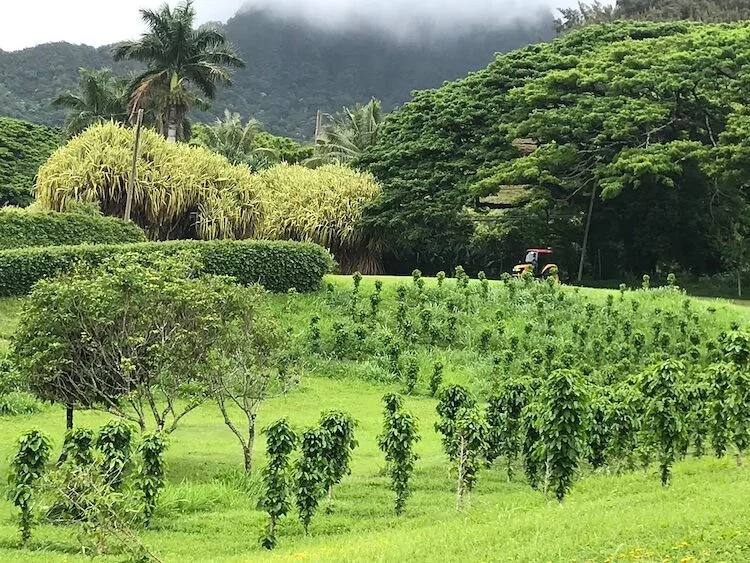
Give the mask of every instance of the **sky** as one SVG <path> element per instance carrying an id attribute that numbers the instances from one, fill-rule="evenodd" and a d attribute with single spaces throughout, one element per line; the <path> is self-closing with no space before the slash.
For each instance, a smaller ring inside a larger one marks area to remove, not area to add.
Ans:
<path id="1" fill-rule="evenodd" d="M 326 27 L 346 25 L 353 20 L 367 21 L 386 32 L 402 33 L 414 24 L 427 25 L 439 29 L 454 29 L 458 26 L 475 23 L 486 25 L 488 21 L 506 21 L 537 10 L 541 7 L 557 7 L 575 4 L 576 0 L 194 0 L 198 15 L 198 23 L 209 21 L 225 21 L 245 5 L 271 9 L 282 15 L 306 18 Z M 138 37 L 143 31 L 138 8 L 158 8 L 165 0 L 0 0 L 0 48 L 7 51 L 20 49 L 47 42 L 64 41 L 98 46 Z M 173 6 L 177 0 L 169 0 Z"/>

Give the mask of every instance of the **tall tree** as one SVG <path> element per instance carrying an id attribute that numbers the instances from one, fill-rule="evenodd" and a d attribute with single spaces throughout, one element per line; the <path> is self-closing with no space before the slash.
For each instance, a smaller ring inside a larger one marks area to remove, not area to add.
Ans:
<path id="1" fill-rule="evenodd" d="M 347 163 L 357 158 L 368 148 L 377 143 L 383 119 L 383 114 L 380 100 L 372 99 L 366 104 L 357 104 L 351 108 L 345 108 L 339 114 L 327 117 L 329 121 L 317 135 L 314 154 L 306 163 L 311 166 L 334 163 Z"/>
<path id="2" fill-rule="evenodd" d="M 186 0 L 172 9 L 167 3 L 155 11 L 144 9 L 139 12 L 149 31 L 136 41 L 128 41 L 115 47 L 113 53 L 115 60 L 134 60 L 145 64 L 147 69 L 133 80 L 130 104 L 133 110 L 152 104 L 158 128 L 167 139 L 173 142 L 180 136 L 185 137 L 184 124 L 187 113 L 194 106 L 201 103 L 201 96 L 208 100 L 215 98 L 218 86 L 231 84 L 231 67 L 244 67 L 244 62 L 220 31 L 206 27 L 194 28 L 196 14 L 192 0 Z"/>
<path id="3" fill-rule="evenodd" d="M 67 137 L 71 137 L 79 133 L 95 123 L 112 120 L 119 122 L 125 121 L 127 117 L 128 80 L 115 76 L 109 69 L 92 70 L 86 69 L 79 69 L 79 77 L 78 90 L 74 92 L 69 91 L 58 96 L 53 102 L 53 106 L 68 110 L 64 132 Z"/>

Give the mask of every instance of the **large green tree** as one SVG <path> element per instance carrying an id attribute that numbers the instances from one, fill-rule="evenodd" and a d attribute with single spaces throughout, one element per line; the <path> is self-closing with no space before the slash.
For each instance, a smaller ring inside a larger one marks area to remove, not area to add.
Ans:
<path id="1" fill-rule="evenodd" d="M 76 92 L 69 91 L 58 96 L 53 102 L 54 107 L 65 109 L 67 114 L 64 130 L 67 137 L 71 137 L 79 133 L 95 123 L 112 120 L 118 122 L 124 122 L 127 118 L 128 92 L 128 84 L 126 79 L 117 77 L 108 69 L 94 70 L 80 69 L 78 88 Z"/>
<path id="2" fill-rule="evenodd" d="M 149 107 L 153 109 L 158 129 L 172 142 L 181 136 L 185 138 L 184 125 L 186 116 L 191 108 L 215 97 L 219 86 L 231 84 L 231 67 L 244 67 L 243 61 L 221 32 L 208 27 L 194 28 L 196 14 L 192 0 L 185 0 L 172 9 L 167 3 L 156 11 L 141 9 L 141 16 L 149 31 L 138 40 L 125 42 L 116 46 L 113 51 L 115 60 L 134 60 L 146 65 L 146 69 L 135 78 L 132 85 L 131 104 L 133 108 Z"/>
<path id="3" fill-rule="evenodd" d="M 583 28 L 556 40 L 497 57 L 487 69 L 433 91 L 421 92 L 386 120 L 379 142 L 358 161 L 384 184 L 383 196 L 370 210 L 365 224 L 388 242 L 395 264 L 442 267 L 458 261 L 484 268 L 490 263 L 507 263 L 526 245 L 553 245 L 569 271 L 576 272 L 589 219 L 586 271 L 606 276 L 651 271 L 672 262 L 701 274 L 721 268 L 727 241 L 735 226 L 746 224 L 747 205 L 742 193 L 748 181 L 744 163 L 748 70 L 743 62 L 750 53 L 750 25 L 743 23 L 721 26 L 704 24 L 623 22 Z M 488 230 L 500 244 L 512 235 L 514 248 L 476 243 L 478 232 L 487 237 Z M 487 211 L 483 197 L 506 202 L 499 210 Z M 523 197 L 508 204 L 509 194 L 522 190 Z M 467 213 L 466 207 L 477 207 L 479 212 Z"/>

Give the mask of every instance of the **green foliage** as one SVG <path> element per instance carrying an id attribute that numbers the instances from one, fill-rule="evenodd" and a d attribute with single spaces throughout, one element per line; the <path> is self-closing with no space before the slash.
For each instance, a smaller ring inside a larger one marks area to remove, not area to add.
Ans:
<path id="1" fill-rule="evenodd" d="M 441 439 L 443 444 L 444 450 L 452 461 L 456 458 L 458 445 L 456 439 L 457 424 L 463 410 L 469 410 L 474 406 L 475 400 L 467 389 L 459 385 L 452 385 L 443 389 L 440 393 L 436 409 L 440 419 L 435 425 L 435 429 L 442 435 Z"/>
<path id="2" fill-rule="evenodd" d="M 0 393 L 0 416 L 16 416 L 29 415 L 43 411 L 47 407 L 32 394 L 22 391 L 11 391 Z"/>
<path id="3" fill-rule="evenodd" d="M 193 106 L 202 104 L 201 96 L 209 100 L 215 99 L 218 86 L 231 83 L 231 68 L 244 67 L 244 62 L 225 37 L 223 31 L 211 26 L 201 26 L 195 29 L 196 10 L 191 0 L 183 0 L 172 9 L 167 3 L 156 10 L 141 9 L 141 17 L 148 30 L 137 40 L 125 41 L 114 46 L 112 52 L 115 60 L 131 60 L 144 64 L 147 68 L 133 80 L 130 95 L 131 103 L 134 108 L 145 107 L 152 110 L 158 130 L 166 137 L 172 140 L 189 137 L 185 128 L 186 115 Z"/>
<path id="4" fill-rule="evenodd" d="M 538 421 L 540 447 L 546 470 L 546 484 L 554 489 L 557 500 L 561 501 L 570 489 L 574 475 L 584 450 L 584 429 L 587 416 L 587 399 L 584 379 L 579 371 L 567 369 L 554 370 L 543 383 L 538 397 L 540 414 Z"/>
<path id="5" fill-rule="evenodd" d="M 465 504 L 465 499 L 472 490 L 476 482 L 481 460 L 485 455 L 489 430 L 484 414 L 477 406 L 459 411 L 455 425 L 455 433 L 453 438 L 455 442 L 454 450 L 455 452 L 454 461 L 457 478 L 457 510 L 461 510 Z"/>
<path id="6" fill-rule="evenodd" d="M 686 370 L 685 364 L 679 360 L 666 360 L 645 371 L 640 380 L 640 388 L 645 403 L 643 425 L 647 441 L 658 450 L 662 486 L 668 486 L 670 479 L 671 468 L 686 437 L 685 420 L 685 399 L 683 393 L 683 380 Z"/>
<path id="7" fill-rule="evenodd" d="M 267 149 L 273 152 L 281 162 L 285 162 L 291 164 L 300 164 L 313 155 L 313 145 L 302 144 L 290 138 L 275 135 L 261 130 L 255 137 L 255 144 L 257 147 Z"/>
<path id="8" fill-rule="evenodd" d="M 200 265 L 195 255 L 185 254 L 169 257 L 152 256 L 151 262 L 137 255 L 125 254 L 107 261 L 96 268 L 81 268 L 55 279 L 39 282 L 27 301 L 22 321 L 13 343 L 14 359 L 34 392 L 45 399 L 82 407 L 103 409 L 138 424 L 142 432 L 149 426 L 147 418 L 153 417 L 153 426 L 158 431 L 171 432 L 183 417 L 207 399 L 212 389 L 211 375 L 226 365 L 226 356 L 232 356 L 237 334 L 251 318 L 253 299 L 258 289 L 238 286 L 228 277 L 197 275 Z"/>
<path id="9" fill-rule="evenodd" d="M 556 20 L 558 32 L 566 32 L 587 25 L 620 20 L 656 21 L 677 20 L 693 20 L 711 22 L 725 22 L 750 19 L 750 9 L 743 0 L 661 0 L 657 1 L 629 0 L 617 0 L 614 4 L 604 3 L 598 0 L 591 2 L 579 2 L 577 7 L 560 9 L 561 17 Z"/>
<path id="10" fill-rule="evenodd" d="M 434 397 L 437 395 L 441 385 L 442 387 L 444 366 L 442 362 L 436 362 L 433 367 L 433 370 L 430 378 L 429 387 L 430 395 Z"/>
<path id="11" fill-rule="evenodd" d="M 144 242 L 146 238 L 144 233 L 137 225 L 113 218 L 77 213 L 34 212 L 12 208 L 0 209 L 0 250 L 28 247 L 37 247 L 88 244 L 115 244 Z"/>
<path id="12" fill-rule="evenodd" d="M 102 470 L 105 482 L 116 492 L 121 489 L 131 457 L 132 428 L 122 421 L 115 420 L 108 423 L 100 429 L 96 437 L 95 446 L 102 454 Z"/>
<path id="13" fill-rule="evenodd" d="M 325 493 L 325 485 L 329 475 L 328 461 L 324 457 L 328 447 L 330 436 L 327 430 L 321 427 L 307 429 L 303 434 L 301 440 L 301 454 L 295 468 L 296 502 L 300 520 L 303 525 L 305 534 L 309 534 L 309 528 L 312 518 L 317 511 L 318 506 Z"/>
<path id="14" fill-rule="evenodd" d="M 342 481 L 343 477 L 351 472 L 350 465 L 352 453 L 358 444 L 354 437 L 354 432 L 357 422 L 347 413 L 339 411 L 330 411 L 323 414 L 319 423 L 321 429 L 327 433 L 324 449 L 322 455 L 322 460 L 325 467 L 325 475 L 323 485 L 324 489 L 327 493 L 328 504 L 327 509 L 330 513 L 332 509 L 333 495 L 333 487 Z"/>
<path id="15" fill-rule="evenodd" d="M 383 431 L 378 438 L 379 448 L 384 452 L 387 465 L 387 472 L 391 480 L 391 488 L 396 493 L 395 510 L 397 515 L 403 514 L 407 500 L 411 494 L 409 481 L 414 471 L 414 466 L 419 456 L 413 452 L 414 444 L 420 440 L 416 421 L 411 413 L 401 410 L 402 398 L 398 395 L 390 394 L 383 397 L 383 401 L 385 406 Z"/>
<path id="16" fill-rule="evenodd" d="M 488 398 L 488 409 L 487 413 L 488 433 L 487 459 L 491 462 L 503 455 L 506 459 L 506 467 L 508 478 L 512 478 L 514 462 L 520 453 L 521 445 L 521 418 L 526 402 L 527 389 L 523 381 L 505 380 L 498 393 L 494 394 Z"/>
<path id="17" fill-rule="evenodd" d="M 297 436 L 284 418 L 273 423 L 265 429 L 268 464 L 263 471 L 264 492 L 259 503 L 259 508 L 269 513 L 269 522 L 266 533 L 261 539 L 261 545 L 268 550 L 273 549 L 276 545 L 276 527 L 280 518 L 286 514 L 291 506 L 289 498 L 290 494 L 289 477 L 289 457 L 296 446 Z"/>
<path id="18" fill-rule="evenodd" d="M 21 535 L 22 544 L 26 545 L 30 539 L 33 522 L 32 506 L 35 488 L 44 471 L 45 466 L 49 459 L 51 448 L 51 442 L 44 434 L 37 430 L 31 430 L 21 437 L 18 444 L 18 449 L 11 463 L 8 494 L 11 501 L 20 511 L 19 524 Z"/>
<path id="19" fill-rule="evenodd" d="M 711 444 L 716 456 L 720 458 L 725 454 L 731 435 L 730 413 L 729 404 L 731 397 L 731 385 L 735 368 L 731 363 L 722 363 L 711 364 L 707 371 L 707 380 L 709 384 L 709 409 L 711 436 Z"/>
<path id="20" fill-rule="evenodd" d="M 165 484 L 165 469 L 164 452 L 166 448 L 166 443 L 161 433 L 150 433 L 143 436 L 137 450 L 141 457 L 136 485 L 142 495 L 143 504 L 142 509 L 145 526 L 149 526 L 157 507 L 158 498 Z"/>
<path id="21" fill-rule="evenodd" d="M 128 80 L 113 75 L 109 69 L 94 70 L 80 69 L 77 93 L 69 91 L 60 95 L 54 99 L 52 105 L 57 108 L 65 109 L 67 114 L 64 132 L 67 137 L 75 136 L 94 124 L 109 121 L 125 122 L 128 117 Z"/>
<path id="22" fill-rule="evenodd" d="M 234 165 L 246 165 L 253 171 L 262 170 L 281 160 L 273 149 L 258 145 L 257 137 L 262 132 L 262 124 L 256 120 L 251 119 L 244 123 L 240 114 L 225 110 L 224 117 L 218 119 L 210 125 L 199 125 L 193 128 L 193 142 L 205 147 L 224 156 Z"/>
<path id="23" fill-rule="evenodd" d="M 95 440 L 94 432 L 90 429 L 86 428 L 76 428 L 66 432 L 63 445 L 63 452 L 62 457 L 73 464 L 81 466 L 92 464 L 94 459 L 92 447 Z"/>
<path id="24" fill-rule="evenodd" d="M 739 229 L 740 239 L 747 238 L 746 170 L 747 104 L 742 93 L 748 72 L 741 62 L 748 53 L 747 22 L 719 26 L 710 24 L 620 22 L 581 29 L 553 42 L 498 56 L 487 68 L 436 90 L 419 92 L 385 121 L 379 142 L 358 161 L 383 184 L 383 195 L 369 210 L 363 223 L 372 236 L 382 238 L 392 267 L 416 266 L 432 270 L 461 261 L 476 271 L 490 266 L 506 271 L 527 246 L 553 246 L 560 269 L 570 272 L 577 268 L 589 204 L 594 201 L 586 271 L 597 272 L 600 255 L 602 276 L 613 277 L 626 272 L 654 272 L 660 264 L 674 263 L 698 273 L 716 272 L 731 257 L 729 241 Z M 726 62 L 721 53 L 726 49 L 734 54 Z M 716 196 L 715 186 L 722 185 L 722 196 Z M 662 55 L 654 62 L 655 49 Z"/>
<path id="25" fill-rule="evenodd" d="M 323 164 L 341 164 L 348 163 L 360 157 L 363 152 L 377 143 L 383 119 L 382 105 L 379 100 L 371 99 L 367 104 L 357 104 L 351 108 L 344 108 L 339 114 L 327 116 L 328 122 L 324 124 L 316 139 L 313 156 L 305 162 L 309 166 L 319 166 Z"/>
<path id="26" fill-rule="evenodd" d="M 62 271 L 70 271 L 73 266 L 79 263 L 95 266 L 115 256 L 126 254 L 136 255 L 145 260 L 154 260 L 160 256 L 169 256 L 185 251 L 195 252 L 200 258 L 203 272 L 214 275 L 231 276 L 240 284 L 250 284 L 259 283 L 270 291 L 284 292 L 293 287 L 300 291 L 311 291 L 319 288 L 323 275 L 332 269 L 332 261 L 329 253 L 319 245 L 281 241 L 172 241 L 161 243 L 148 243 L 117 245 L 88 245 L 30 248 L 0 251 L 0 296 L 18 296 L 27 294 L 38 281 L 53 276 Z"/>
<path id="27" fill-rule="evenodd" d="M 60 134 L 58 130 L 52 128 L 5 117 L 0 117 L 0 206 L 11 205 L 24 206 L 29 204 L 33 198 L 32 190 L 34 185 L 34 179 L 39 168 L 59 145 L 60 139 Z"/>

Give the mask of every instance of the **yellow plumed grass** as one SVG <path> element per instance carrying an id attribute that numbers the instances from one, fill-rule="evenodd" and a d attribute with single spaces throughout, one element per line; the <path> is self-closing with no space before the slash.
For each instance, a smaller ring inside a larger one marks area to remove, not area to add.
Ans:
<path id="1" fill-rule="evenodd" d="M 327 165 L 315 169 L 283 163 L 253 175 L 246 166 L 233 166 L 226 158 L 201 147 L 170 143 L 153 131 L 143 130 L 131 219 L 143 228 L 152 239 L 163 240 L 180 238 L 231 239 L 259 238 L 314 242 L 332 250 L 344 272 L 376 273 L 379 269 L 379 248 L 375 242 L 364 238 L 359 227 L 365 206 L 380 195 L 381 189 L 372 176 L 341 165 Z M 37 207 L 64 212 L 74 202 L 98 202 L 104 215 L 123 217 L 134 142 L 134 130 L 112 123 L 93 126 L 56 151 L 39 170 L 36 187 Z"/>
<path id="2" fill-rule="evenodd" d="M 144 229 L 152 239 L 171 239 L 197 236 L 206 239 L 251 237 L 260 221 L 260 203 L 255 193 L 253 176 L 246 167 L 234 166 L 223 157 L 208 150 L 183 144 L 167 143 L 163 137 L 150 130 L 143 130 L 133 197 L 132 219 Z M 132 160 L 134 130 L 112 123 L 93 126 L 56 151 L 39 170 L 36 186 L 37 203 L 43 208 L 62 212 L 73 202 L 99 202 L 104 215 L 123 217 L 125 208 L 127 187 Z M 223 201 L 230 192 L 236 205 Z"/>
<path id="3" fill-rule="evenodd" d="M 346 272 L 358 270 L 364 273 L 374 273 L 379 269 L 377 247 L 374 243 L 363 238 L 359 226 L 365 206 L 380 195 L 381 189 L 372 176 L 341 165 L 328 165 L 313 169 L 298 165 L 290 165 L 282 163 L 257 174 L 261 187 L 260 191 L 263 219 L 259 234 L 262 238 L 275 239 L 287 239 L 314 242 L 330 249 L 338 259 L 341 269 Z"/>

